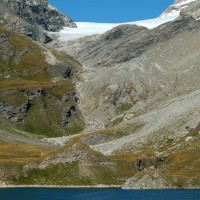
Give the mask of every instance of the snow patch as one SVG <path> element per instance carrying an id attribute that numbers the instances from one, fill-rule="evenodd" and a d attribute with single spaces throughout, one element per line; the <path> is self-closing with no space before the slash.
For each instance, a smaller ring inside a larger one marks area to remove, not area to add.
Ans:
<path id="1" fill-rule="evenodd" d="M 187 4 L 189 4 L 198 0 L 186 0 L 184 1 L 183 1 L 180 3 L 174 5 L 174 7 L 181 7 Z"/>
<path id="2" fill-rule="evenodd" d="M 55 57 L 50 50 L 46 49 L 46 51 L 44 53 L 45 57 L 45 61 L 51 65 L 55 65 L 60 62 L 55 58 Z"/>
<path id="3" fill-rule="evenodd" d="M 180 14 L 180 10 L 176 10 L 174 9 L 169 12 L 165 13 L 164 12 L 161 16 L 162 18 L 165 17 L 174 16 L 175 15 L 179 16 Z"/>

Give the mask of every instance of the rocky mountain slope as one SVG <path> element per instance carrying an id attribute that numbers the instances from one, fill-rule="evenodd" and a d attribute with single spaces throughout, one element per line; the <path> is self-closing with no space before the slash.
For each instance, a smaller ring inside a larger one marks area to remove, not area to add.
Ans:
<path id="1" fill-rule="evenodd" d="M 56 49 L 32 41 L 11 31 L 1 29 L 0 36 L 0 58 L 1 64 L 0 83 L 0 150 L 0 174 L 1 180 L 7 184 L 96 185 L 94 184 L 122 185 L 126 189 L 176 188 L 182 187 L 186 188 L 199 187 L 200 116 L 199 59 L 200 52 L 199 35 L 200 28 L 199 13 L 200 5 L 198 1 L 186 0 L 178 0 L 160 16 L 173 14 L 180 11 L 180 15 L 176 20 L 165 23 L 153 29 L 129 24 L 115 27 L 103 34 L 90 36 L 69 42 L 64 45 L 57 42 Z M 37 19 L 29 23 L 25 16 L 24 22 L 36 27 Z M 53 27 L 53 22 L 48 20 L 49 27 Z M 40 29 L 45 29 L 41 25 L 37 24 Z"/>
<path id="2" fill-rule="evenodd" d="M 198 21 L 189 16 L 183 16 L 173 22 L 162 25 L 152 30 L 141 27 L 130 25 L 119 26 L 102 35 L 90 37 L 70 43 L 62 49 L 77 58 L 82 64 L 85 70 L 84 74 L 85 78 L 78 87 L 81 99 L 81 104 L 82 110 L 92 116 L 103 125 L 107 123 L 119 114 L 132 108 L 133 112 L 138 112 L 148 106 L 148 110 L 151 104 L 153 105 L 161 100 L 171 99 L 176 97 L 190 92 L 198 88 L 198 80 L 194 79 L 194 74 L 198 73 L 198 57 Z M 182 84 L 186 84 L 184 88 Z M 185 39 L 190 37 L 190 40 Z"/>
<path id="3" fill-rule="evenodd" d="M 46 158 L 46 154 L 51 154 L 60 147 L 59 143 L 52 142 L 47 138 L 52 137 L 59 137 L 72 135 L 81 131 L 84 127 L 84 121 L 81 113 L 78 108 L 79 99 L 75 90 L 74 80 L 79 79 L 81 71 L 81 67 L 80 63 L 67 54 L 59 52 L 51 48 L 47 47 L 42 43 L 34 42 L 31 38 L 37 40 L 39 39 L 26 34 L 28 30 L 40 31 L 38 36 L 45 34 L 44 29 L 31 22 L 26 21 L 25 17 L 17 17 L 16 13 L 11 12 L 12 8 L 8 9 L 7 5 L 1 3 L 1 9 L 0 46 L 0 153 L 0 180 L 8 182 L 15 177 L 21 176 L 23 166 L 31 162 L 41 161 Z M 21 14 L 22 15 L 28 12 L 35 6 L 40 7 L 40 4 L 34 4 L 26 1 L 27 5 L 23 10 Z M 59 25 L 54 26 L 54 22 L 44 19 L 43 23 L 49 24 L 49 27 L 54 27 L 57 29 Z M 16 1 L 8 1 L 9 5 L 15 5 Z M 17 21 L 18 29 L 13 26 Z M 54 11 L 62 17 L 57 10 Z M 21 0 L 18 5 L 21 5 Z"/>
<path id="4" fill-rule="evenodd" d="M 72 41 L 58 49 L 68 53 L 80 61 L 83 66 L 83 79 L 77 86 L 78 91 L 80 98 L 80 103 L 79 107 L 84 114 L 86 122 L 88 126 L 86 131 L 91 130 L 103 129 L 102 131 L 94 132 L 83 140 L 93 149 L 101 152 L 106 155 L 140 155 L 140 157 L 155 157 L 160 154 L 166 156 L 173 157 L 171 161 L 178 164 L 178 158 L 167 151 L 172 148 L 175 155 L 180 151 L 184 152 L 188 152 L 188 156 L 193 154 L 197 155 L 199 151 L 198 144 L 199 139 L 198 128 L 200 118 L 199 111 L 200 106 L 199 91 L 199 83 L 198 79 L 199 75 L 199 22 L 198 18 L 200 5 L 198 1 L 180 1 L 175 3 L 172 7 L 178 7 L 181 15 L 174 21 L 162 25 L 154 29 L 150 30 L 146 28 L 133 25 L 124 25 L 116 27 L 102 35 L 97 35 L 80 39 L 76 41 Z M 176 185 L 181 180 L 180 185 L 188 186 L 197 184 L 199 177 L 195 171 L 199 163 L 198 158 L 187 158 L 185 159 L 191 159 L 191 176 L 186 175 L 185 164 L 181 168 L 183 173 L 174 180 L 169 179 L 176 175 L 179 171 L 175 164 L 173 171 L 170 168 L 170 162 L 165 168 L 166 175 L 171 185 Z M 189 147 L 189 140 L 196 144 L 191 150 Z"/>
<path id="5" fill-rule="evenodd" d="M 75 23 L 68 17 L 59 12 L 56 8 L 49 4 L 47 0 L 23 0 L 19 1 L 15 0 L 1 0 L 0 2 L 1 6 L 0 11 L 1 27 L 20 33 L 28 36 L 35 40 L 47 43 L 47 42 L 51 41 L 51 37 L 49 35 L 47 31 L 51 31 L 55 32 L 60 30 L 64 27 L 76 27 Z"/>
<path id="6" fill-rule="evenodd" d="M 78 72 L 80 64 L 67 55 L 58 52 L 36 43 L 25 37 L 9 31 L 1 29 L 0 34 L 0 49 L 1 72 L 0 79 L 1 83 L 0 90 L 0 115 L 2 120 L 1 126 L 6 128 L 10 123 L 9 127 L 17 128 L 19 126 L 20 130 L 26 131 L 35 134 L 41 134 L 51 136 L 62 135 L 66 135 L 65 131 L 71 126 L 74 127 L 81 127 L 82 122 L 78 119 L 78 108 L 77 110 L 78 99 L 72 80 L 72 79 Z M 74 122 L 70 119 L 74 117 L 77 118 Z M 4 125 L 4 120 L 6 120 Z"/>

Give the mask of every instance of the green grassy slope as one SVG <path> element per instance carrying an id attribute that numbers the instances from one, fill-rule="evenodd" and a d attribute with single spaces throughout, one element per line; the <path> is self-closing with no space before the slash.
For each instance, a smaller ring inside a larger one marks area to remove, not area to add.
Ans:
<path id="1" fill-rule="evenodd" d="M 23 36 L 17 34 L 6 30 L 0 29 L 0 102 L 7 106 L 11 106 L 15 110 L 19 110 L 22 105 L 27 102 L 28 98 L 26 94 L 28 92 L 37 94 L 38 91 L 45 91 L 45 94 L 39 95 L 31 101 L 31 106 L 27 113 L 22 123 L 15 123 L 5 119 L 7 117 L 0 115 L 0 129 L 7 130 L 8 126 L 29 132 L 33 134 L 43 135 L 51 137 L 74 134 L 79 132 L 85 126 L 80 113 L 77 108 L 75 115 L 71 117 L 68 125 L 64 126 L 61 125 L 63 109 L 66 109 L 72 106 L 77 106 L 77 102 L 74 101 L 74 97 L 70 96 L 71 92 L 75 92 L 73 81 L 73 77 L 78 77 L 80 66 L 81 65 L 68 55 L 57 52 L 40 45 Z M 72 71 L 69 77 L 63 77 L 68 68 Z"/>

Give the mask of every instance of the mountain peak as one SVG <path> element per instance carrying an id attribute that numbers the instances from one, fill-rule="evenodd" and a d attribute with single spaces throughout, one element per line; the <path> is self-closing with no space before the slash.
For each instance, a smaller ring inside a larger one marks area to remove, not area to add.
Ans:
<path id="1" fill-rule="evenodd" d="M 162 13 L 161 17 L 163 17 L 175 15 L 179 15 L 182 9 L 189 7 L 190 5 L 196 2 L 199 2 L 196 0 L 175 0 L 173 4 Z"/>
<path id="2" fill-rule="evenodd" d="M 41 41 L 46 43 L 52 39 L 47 36 L 47 31 L 57 32 L 66 27 L 76 27 L 76 25 L 70 17 L 66 16 L 59 11 L 55 7 L 48 3 L 48 0 L 0 0 L 1 7 L 0 10 L 0 16 L 5 22 L 0 24 L 1 28 L 5 28 L 16 32 L 21 33 L 35 40 Z"/>
<path id="3" fill-rule="evenodd" d="M 32 25 L 41 27 L 43 29 L 49 31 L 56 31 L 54 32 L 61 30 L 64 26 L 67 27 L 73 27 L 77 26 L 73 23 L 72 19 L 67 16 L 66 16 L 59 11 L 47 2 L 49 1 L 47 0 L 0 0 L 0 3 L 4 4 L 6 6 L 16 15 Z"/>

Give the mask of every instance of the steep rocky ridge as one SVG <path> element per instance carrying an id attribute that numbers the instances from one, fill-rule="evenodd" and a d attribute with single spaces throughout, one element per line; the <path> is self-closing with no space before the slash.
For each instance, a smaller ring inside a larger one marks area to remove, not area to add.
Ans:
<path id="1" fill-rule="evenodd" d="M 14 13 L 19 17 L 23 19 L 30 24 L 36 26 L 40 25 L 39 26 L 45 30 L 50 31 L 57 31 L 61 30 L 64 26 L 67 27 L 76 27 L 72 20 L 68 17 L 61 13 L 55 8 L 51 5 L 49 4 L 47 0 L 23 0 L 19 1 L 15 0 L 1 0 L 0 3 L 3 4 L 9 8 Z"/>
<path id="2" fill-rule="evenodd" d="M 175 0 L 173 4 L 163 12 L 161 16 L 163 17 L 168 16 L 169 16 L 173 15 L 177 13 L 177 14 L 179 13 L 186 8 L 187 8 L 193 5 L 194 4 L 198 3 L 198 0 Z"/>
<path id="3" fill-rule="evenodd" d="M 44 32 L 41 28 L 38 27 L 38 28 L 26 22 L 22 19 L 14 14 L 3 4 L 1 4 L 0 13 L 0 24 L 1 28 L 9 30 L 14 31 L 17 33 L 27 36 L 30 34 L 30 37 L 34 40 L 44 42 L 51 40 Z"/>
<path id="4" fill-rule="evenodd" d="M 41 1 L 34 0 L 32 1 L 22 0 L 24 1 L 10 0 L 1 0 L 0 2 L 1 6 L 0 11 L 1 27 L 14 31 L 21 33 L 35 40 L 41 41 L 46 43 L 52 40 L 51 36 L 49 35 L 47 31 L 53 31 L 55 32 L 60 30 L 64 27 L 71 27 L 75 28 L 76 26 L 74 22 L 68 17 L 59 12 L 58 10 L 49 4 L 47 0 Z"/>

